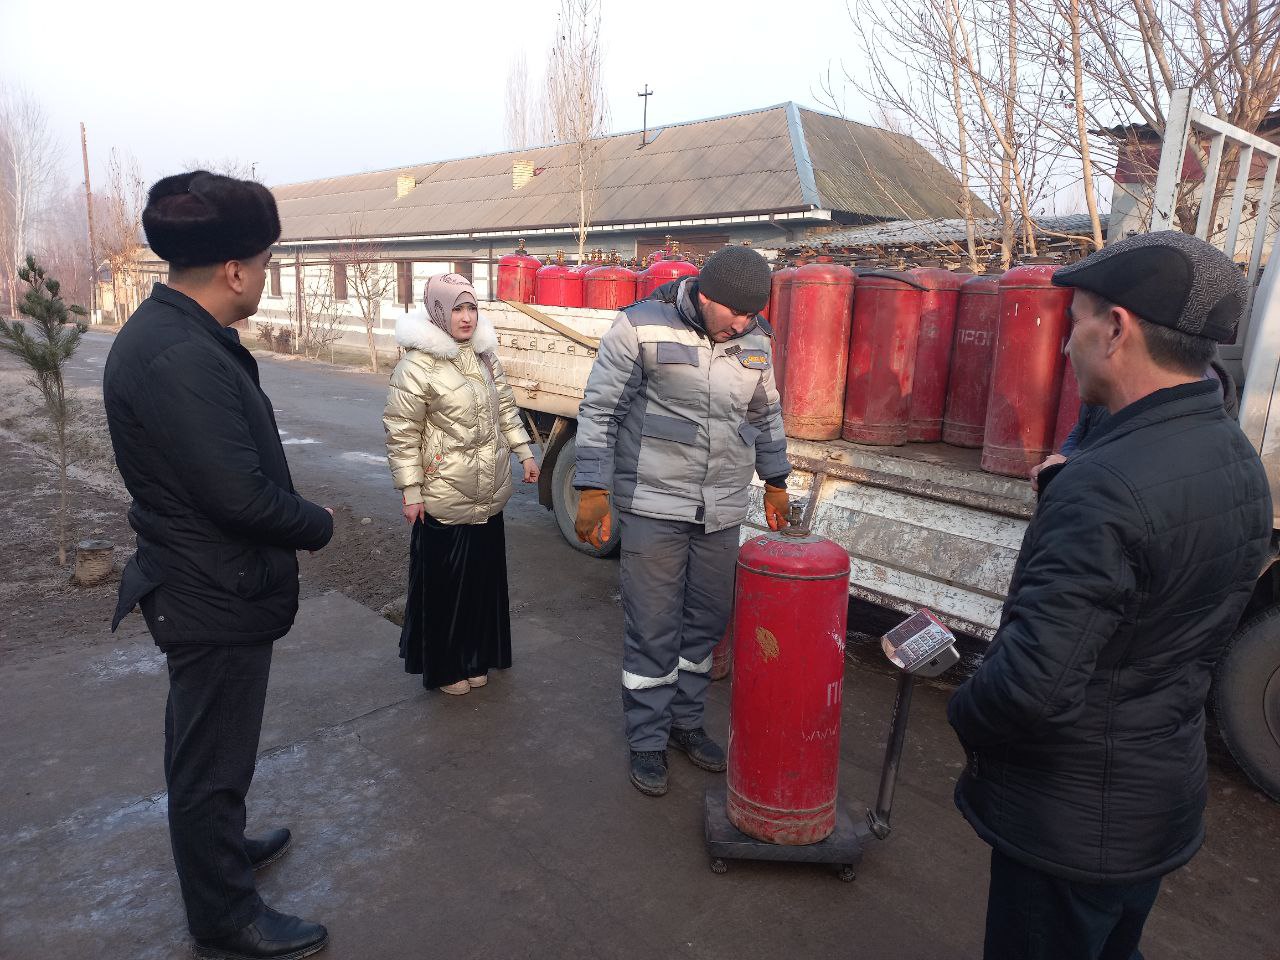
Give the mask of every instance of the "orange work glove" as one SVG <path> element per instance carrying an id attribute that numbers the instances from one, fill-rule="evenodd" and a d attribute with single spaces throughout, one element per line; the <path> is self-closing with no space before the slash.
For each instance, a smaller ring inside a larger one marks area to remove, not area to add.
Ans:
<path id="1" fill-rule="evenodd" d="M 580 492 L 575 528 L 576 534 L 580 542 L 588 543 L 600 550 L 611 536 L 611 516 L 607 491 L 599 489 L 585 489 Z"/>
<path id="2" fill-rule="evenodd" d="M 764 494 L 764 510 L 767 523 L 771 531 L 777 531 L 788 526 L 789 498 L 786 487 L 776 487 L 766 483 Z"/>

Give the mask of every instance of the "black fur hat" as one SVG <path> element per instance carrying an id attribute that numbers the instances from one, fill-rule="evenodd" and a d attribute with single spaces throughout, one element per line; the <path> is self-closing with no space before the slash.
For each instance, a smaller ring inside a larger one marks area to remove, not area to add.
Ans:
<path id="1" fill-rule="evenodd" d="M 148 243 L 157 256 L 177 267 L 194 267 L 244 259 L 266 251 L 280 238 L 281 227 L 275 200 L 270 191 L 258 182 L 240 180 L 199 170 L 162 179 L 151 187 L 142 220 Z"/>

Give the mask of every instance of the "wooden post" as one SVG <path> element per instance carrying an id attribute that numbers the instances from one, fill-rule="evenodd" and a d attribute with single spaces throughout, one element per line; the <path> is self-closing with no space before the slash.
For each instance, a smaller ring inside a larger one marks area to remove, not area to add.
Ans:
<path id="1" fill-rule="evenodd" d="M 96 263 L 96 248 L 89 164 L 87 152 L 87 138 L 85 126 L 82 121 L 80 125 L 82 144 L 82 153 L 88 227 L 91 303 L 91 323 L 98 310 L 98 297 Z"/>

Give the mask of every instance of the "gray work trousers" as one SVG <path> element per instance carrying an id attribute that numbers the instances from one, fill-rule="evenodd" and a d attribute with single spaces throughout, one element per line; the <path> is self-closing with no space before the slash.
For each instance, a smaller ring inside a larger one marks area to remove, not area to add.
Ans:
<path id="1" fill-rule="evenodd" d="M 618 510 L 621 540 L 621 596 L 624 613 L 623 704 L 627 740 L 632 751 L 665 751 L 670 728 L 692 729 L 702 726 L 705 698 L 709 683 L 713 648 L 724 634 L 731 614 L 739 534 L 738 526 L 708 534 L 701 523 L 649 518 Z"/>

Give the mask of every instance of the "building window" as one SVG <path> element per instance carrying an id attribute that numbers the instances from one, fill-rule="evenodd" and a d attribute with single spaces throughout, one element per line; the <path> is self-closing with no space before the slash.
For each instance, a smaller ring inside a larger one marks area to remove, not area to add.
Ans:
<path id="1" fill-rule="evenodd" d="M 278 298 L 282 296 L 281 289 L 281 264 L 272 262 L 270 265 L 269 295 Z"/>
<path id="2" fill-rule="evenodd" d="M 345 262 L 334 261 L 332 265 L 334 299 L 339 302 L 344 302 L 348 300 L 347 266 Z"/>
<path id="3" fill-rule="evenodd" d="M 410 306 L 413 302 L 413 278 L 412 263 L 407 261 L 398 261 L 396 265 L 397 275 L 397 303 Z"/>

